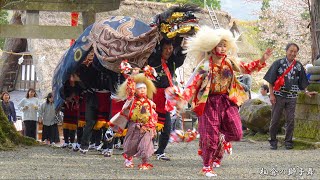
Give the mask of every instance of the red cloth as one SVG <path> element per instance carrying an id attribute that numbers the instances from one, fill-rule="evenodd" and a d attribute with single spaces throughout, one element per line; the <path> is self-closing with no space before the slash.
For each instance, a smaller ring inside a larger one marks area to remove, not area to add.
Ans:
<path id="1" fill-rule="evenodd" d="M 294 60 L 291 64 L 281 76 L 277 78 L 277 80 L 275 81 L 273 89 L 276 91 L 279 91 L 280 89 L 284 84 L 285 83 L 284 76 L 289 73 L 296 63 L 296 60 Z"/>
<path id="2" fill-rule="evenodd" d="M 111 101 L 111 117 L 112 117 L 116 114 L 122 110 L 123 104 L 124 106 L 125 101 L 119 101 L 119 102 L 113 99 Z"/>
<path id="3" fill-rule="evenodd" d="M 76 129 L 79 116 L 79 108 L 76 103 L 69 102 L 67 105 L 65 103 L 63 113 L 64 113 L 63 120 L 63 128 L 65 129 L 74 130 Z"/>
<path id="4" fill-rule="evenodd" d="M 261 64 L 260 61 L 261 60 L 257 60 L 253 61 L 249 63 L 240 62 L 239 64 L 241 68 L 245 71 L 245 74 L 250 74 L 255 71 L 260 71 L 264 66 L 265 68 L 266 64 L 265 62 Z"/>
<path id="5" fill-rule="evenodd" d="M 71 26 L 77 26 L 78 24 L 79 13 L 77 12 L 72 12 L 71 15 Z M 73 39 L 71 39 L 70 46 L 72 46 L 74 44 L 75 40 Z"/>
<path id="6" fill-rule="evenodd" d="M 165 88 L 157 88 L 157 92 L 156 93 L 153 97 L 153 101 L 156 105 L 156 111 L 158 114 L 158 123 L 163 124 L 165 123 L 165 113 L 166 115 L 165 104 L 166 100 L 165 95 Z"/>
<path id="7" fill-rule="evenodd" d="M 165 104 L 166 100 L 165 95 L 165 88 L 157 88 L 157 91 L 153 98 L 153 102 L 157 103 L 156 104 L 156 111 L 157 113 L 161 113 L 165 114 L 166 113 L 165 108 Z"/>
<path id="8" fill-rule="evenodd" d="M 221 152 L 221 146 L 219 146 L 219 137 L 221 133 L 225 136 L 225 140 L 229 142 L 232 141 L 239 141 L 242 137 L 242 126 L 240 117 L 237 106 L 229 100 L 226 94 L 220 95 L 209 95 L 204 111 L 203 115 L 199 117 L 199 124 L 198 128 L 200 135 L 200 141 L 199 143 L 202 150 L 202 157 L 204 166 L 209 166 L 212 161 L 217 159 L 221 160 L 223 155 L 219 152 Z"/>
<path id="9" fill-rule="evenodd" d="M 106 122 L 110 120 L 110 97 L 111 93 L 109 91 L 108 93 L 96 92 L 96 95 L 98 99 L 98 107 L 97 120 L 100 121 L 106 121 Z"/>

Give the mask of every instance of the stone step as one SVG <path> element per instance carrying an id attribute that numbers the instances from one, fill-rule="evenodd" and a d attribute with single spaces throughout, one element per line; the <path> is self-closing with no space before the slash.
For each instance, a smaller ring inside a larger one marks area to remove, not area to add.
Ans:
<path id="1" fill-rule="evenodd" d="M 320 74 L 320 66 L 315 66 L 311 67 L 308 67 L 307 72 L 309 74 Z"/>
<path id="2" fill-rule="evenodd" d="M 311 74 L 310 77 L 311 82 L 312 81 L 316 81 L 320 80 L 320 74 Z"/>

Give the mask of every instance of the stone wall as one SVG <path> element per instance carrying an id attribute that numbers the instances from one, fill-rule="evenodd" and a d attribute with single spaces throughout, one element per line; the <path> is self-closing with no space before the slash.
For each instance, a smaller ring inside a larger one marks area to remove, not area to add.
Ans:
<path id="1" fill-rule="evenodd" d="M 294 137 L 311 139 L 313 141 L 320 141 L 320 96 L 319 94 L 311 98 L 305 95 L 304 93 L 300 93 L 298 98 L 297 101 L 295 112 L 295 124 Z"/>

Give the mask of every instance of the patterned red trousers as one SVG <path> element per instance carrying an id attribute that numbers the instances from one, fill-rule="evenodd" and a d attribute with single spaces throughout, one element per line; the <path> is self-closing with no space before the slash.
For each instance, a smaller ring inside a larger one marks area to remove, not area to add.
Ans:
<path id="1" fill-rule="evenodd" d="M 232 141 L 239 141 L 242 137 L 242 126 L 240 116 L 238 110 L 238 106 L 231 102 L 226 94 L 220 95 L 210 95 L 208 98 L 203 115 L 199 117 L 199 125 L 198 129 L 200 134 L 200 142 L 199 144 L 202 151 L 203 166 L 211 166 L 214 160 L 221 160 L 224 152 L 222 143 L 219 139 L 221 134 L 225 136 L 225 140 L 229 142 Z"/>

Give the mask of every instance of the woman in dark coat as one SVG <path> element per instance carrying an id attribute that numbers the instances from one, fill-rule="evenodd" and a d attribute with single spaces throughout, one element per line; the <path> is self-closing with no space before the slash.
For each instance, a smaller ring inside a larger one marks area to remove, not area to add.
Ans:
<path id="1" fill-rule="evenodd" d="M 15 109 L 14 104 L 11 100 L 10 102 L 10 96 L 8 92 L 3 92 L 1 95 L 1 100 L 2 100 L 1 102 L 2 108 L 4 112 L 8 118 L 9 122 L 13 123 L 16 122 L 16 113 Z"/>

